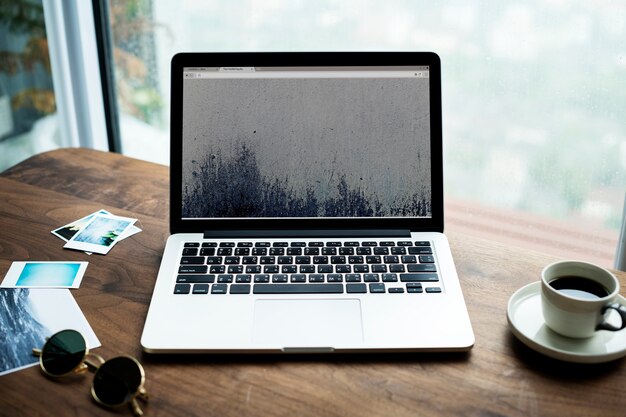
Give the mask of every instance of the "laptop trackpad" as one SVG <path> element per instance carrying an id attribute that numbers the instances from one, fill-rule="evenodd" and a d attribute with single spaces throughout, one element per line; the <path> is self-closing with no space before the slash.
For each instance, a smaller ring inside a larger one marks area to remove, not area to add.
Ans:
<path id="1" fill-rule="evenodd" d="M 319 299 L 267 300 L 256 300 L 254 318 L 253 341 L 258 344 L 270 347 L 280 347 L 286 350 L 304 348 L 325 348 L 358 347 L 363 343 L 363 336 L 360 301 L 356 299 L 341 300 L 333 299 Z"/>

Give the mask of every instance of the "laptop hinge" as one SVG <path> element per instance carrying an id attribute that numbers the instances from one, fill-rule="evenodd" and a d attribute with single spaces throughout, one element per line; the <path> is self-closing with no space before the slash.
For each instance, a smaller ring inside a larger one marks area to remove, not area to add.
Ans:
<path id="1" fill-rule="evenodd" d="M 394 238 L 411 237 L 411 232 L 407 229 L 388 229 L 366 230 L 357 230 L 349 229 L 347 230 L 209 230 L 204 232 L 204 238 L 208 239 L 213 238 L 280 238 L 325 237 L 339 238 L 344 237 L 370 237 L 374 238 L 379 237 L 390 237 Z"/>

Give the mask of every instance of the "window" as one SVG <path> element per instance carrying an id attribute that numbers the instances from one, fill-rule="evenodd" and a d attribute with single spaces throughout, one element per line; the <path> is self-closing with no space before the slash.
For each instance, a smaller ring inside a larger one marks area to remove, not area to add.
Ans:
<path id="1" fill-rule="evenodd" d="M 3 3 L 0 7 L 0 172 L 36 153 L 56 148 L 68 144 L 58 133 L 56 100 L 52 77 L 52 72 L 42 2 L 17 0 L 10 3 Z"/>
<path id="2" fill-rule="evenodd" d="M 163 163 L 168 162 L 169 60 L 178 51 L 432 50 L 441 55 L 443 70 L 444 156 L 447 230 L 458 230 L 547 251 L 559 256 L 587 259 L 611 266 L 621 218 L 626 180 L 626 125 L 623 121 L 626 99 L 626 4 L 618 0 L 593 1 L 533 0 L 528 2 L 475 0 L 442 2 L 390 0 L 385 2 L 332 0 L 308 2 L 253 0 L 211 1 L 111 0 L 109 12 L 114 46 L 115 74 L 123 153 Z"/>

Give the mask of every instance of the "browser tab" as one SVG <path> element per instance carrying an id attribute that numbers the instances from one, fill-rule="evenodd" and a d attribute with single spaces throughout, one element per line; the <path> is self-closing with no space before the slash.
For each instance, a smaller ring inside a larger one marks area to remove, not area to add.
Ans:
<path id="1" fill-rule="evenodd" d="M 255 72 L 255 68 L 253 67 L 220 67 L 218 71 L 219 72 L 227 72 L 246 73 L 251 73 Z"/>

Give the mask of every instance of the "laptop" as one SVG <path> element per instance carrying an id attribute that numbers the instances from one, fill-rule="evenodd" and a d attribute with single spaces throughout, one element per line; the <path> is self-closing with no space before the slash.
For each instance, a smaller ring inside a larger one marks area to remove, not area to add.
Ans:
<path id="1" fill-rule="evenodd" d="M 148 353 L 288 353 L 465 351 L 473 346 L 474 336 L 448 242 L 444 235 L 440 60 L 435 53 L 181 53 L 172 58 L 170 229 L 141 339 L 142 348 Z"/>

